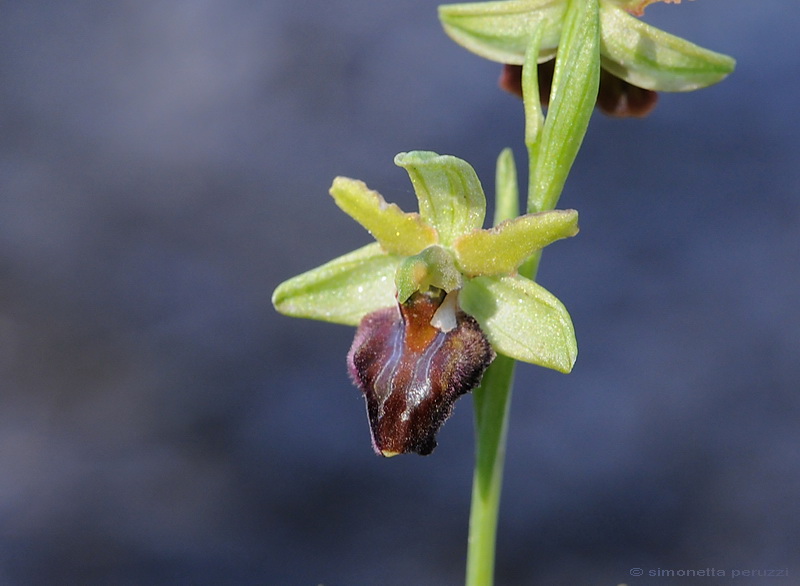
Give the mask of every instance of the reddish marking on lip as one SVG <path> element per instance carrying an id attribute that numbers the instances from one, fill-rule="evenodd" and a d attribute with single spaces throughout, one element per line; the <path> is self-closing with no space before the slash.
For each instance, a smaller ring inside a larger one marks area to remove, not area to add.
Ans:
<path id="1" fill-rule="evenodd" d="M 441 302 L 435 301 L 426 295 L 414 295 L 405 303 L 400 305 L 400 311 L 405 323 L 405 344 L 411 352 L 420 353 L 426 349 L 441 332 L 430 323 Z"/>

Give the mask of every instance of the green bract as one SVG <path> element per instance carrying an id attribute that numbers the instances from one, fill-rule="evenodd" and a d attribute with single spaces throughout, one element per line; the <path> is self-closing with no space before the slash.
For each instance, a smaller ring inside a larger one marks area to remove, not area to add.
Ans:
<path id="1" fill-rule="evenodd" d="M 638 87 L 658 91 L 690 91 L 717 83 L 733 71 L 736 62 L 730 57 L 708 50 L 642 22 L 627 12 L 640 13 L 652 0 L 600 0 L 600 49 L 603 67 L 616 76 Z M 551 58 L 556 52 L 560 42 L 569 0 L 501 0 L 499 1 L 444 5 L 439 8 L 439 15 L 445 30 L 455 41 L 476 54 L 501 63 L 521 65 L 525 62 L 526 47 L 536 32 L 541 36 L 538 61 L 542 62 Z"/>
<path id="2" fill-rule="evenodd" d="M 421 151 L 398 154 L 394 161 L 408 172 L 419 200 L 420 214 L 404 212 L 358 181 L 336 177 L 330 192 L 338 206 L 366 228 L 377 241 L 282 283 L 274 292 L 272 301 L 278 311 L 288 315 L 356 326 L 367 313 L 406 301 L 413 293 L 434 288 L 457 294 L 461 309 L 474 317 L 497 352 L 521 360 L 569 373 L 577 355 L 573 326 L 565 307 L 551 294 L 531 280 L 517 274 L 517 268 L 534 253 L 554 241 L 577 234 L 577 213 L 573 210 L 531 213 L 503 222 L 491 229 L 482 229 L 486 205 L 483 189 L 472 167 L 458 158 Z"/>

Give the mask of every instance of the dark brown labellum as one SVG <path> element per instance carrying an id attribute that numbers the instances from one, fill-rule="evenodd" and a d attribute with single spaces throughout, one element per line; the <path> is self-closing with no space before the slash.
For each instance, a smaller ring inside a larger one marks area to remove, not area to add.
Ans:
<path id="1" fill-rule="evenodd" d="M 358 329 L 348 356 L 348 368 L 355 383 L 365 395 L 374 449 L 379 455 L 388 456 L 411 452 L 427 456 L 436 446 L 435 434 L 450 415 L 455 399 L 476 387 L 495 354 L 474 318 L 459 310 L 455 314 L 455 327 L 445 332 L 430 324 L 431 320 L 444 299 L 444 293 L 434 294 L 414 294 L 405 303 L 376 311 L 364 317 Z"/>

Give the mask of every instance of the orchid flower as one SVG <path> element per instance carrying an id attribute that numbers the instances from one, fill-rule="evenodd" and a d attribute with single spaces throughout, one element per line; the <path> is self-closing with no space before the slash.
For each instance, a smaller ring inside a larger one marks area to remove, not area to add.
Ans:
<path id="1" fill-rule="evenodd" d="M 407 452 L 430 453 L 436 445 L 435 436 L 459 396 L 475 388 L 496 353 L 569 373 L 576 359 L 577 349 L 572 323 L 566 309 L 557 298 L 535 282 L 518 274 L 519 266 L 548 243 L 577 234 L 577 212 L 556 210 L 523 215 L 503 222 L 490 229 L 483 229 L 487 200 L 473 167 L 456 157 L 421 151 L 397 154 L 394 162 L 408 172 L 419 202 L 419 213 L 406 213 L 360 181 L 338 176 L 329 191 L 337 205 L 370 232 L 376 241 L 280 284 L 273 294 L 273 304 L 281 314 L 359 326 L 348 357 L 348 368 L 354 381 L 365 396 L 374 450 L 383 457 Z"/>

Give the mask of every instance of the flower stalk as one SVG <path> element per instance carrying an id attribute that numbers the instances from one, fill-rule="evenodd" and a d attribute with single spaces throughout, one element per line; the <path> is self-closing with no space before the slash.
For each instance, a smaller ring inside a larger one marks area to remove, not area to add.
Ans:
<path id="1" fill-rule="evenodd" d="M 525 142 L 528 154 L 529 172 L 527 212 L 554 210 L 584 137 L 595 103 L 610 114 L 642 116 L 651 110 L 657 100 L 653 91 L 689 91 L 715 83 L 731 72 L 735 63 L 730 57 L 715 53 L 651 27 L 624 12 L 640 15 L 646 5 L 654 1 L 604 0 L 514 0 L 452 5 L 439 7 L 444 28 L 456 41 L 480 55 L 504 63 L 522 65 L 521 76 L 510 85 L 520 84 L 525 114 Z M 474 394 L 476 438 L 476 460 L 469 530 L 467 570 L 467 586 L 489 586 L 493 583 L 495 546 L 514 362 L 501 357 L 488 368 L 480 387 Z M 517 198 L 511 153 L 504 152 L 498 160 L 496 206 L 505 213 L 513 213 Z M 540 93 L 537 71 L 555 54 L 555 68 L 548 97 Z M 534 281 L 542 252 L 537 249 L 518 271 Z M 542 102 L 548 103 L 547 117 L 543 115 Z M 606 87 L 598 99 L 602 79 Z"/>
<path id="2" fill-rule="evenodd" d="M 502 486 L 509 415 L 515 367 L 515 360 L 501 355 L 489 366 L 478 389 L 473 392 L 473 402 L 476 443 L 467 553 L 466 586 L 492 585 L 494 573 L 497 527 Z M 511 149 L 504 149 L 498 158 L 496 174 L 495 209 L 495 225 L 517 216 L 519 212 L 519 200 L 517 176 Z"/>
<path id="3" fill-rule="evenodd" d="M 542 26 L 532 32 L 523 67 L 523 89 L 526 126 L 525 137 L 529 163 L 528 212 L 536 212 L 554 209 L 588 126 L 598 90 L 600 65 L 599 44 L 599 18 L 597 0 L 572 0 L 567 10 L 563 34 L 557 58 L 548 117 L 543 117 L 536 74 L 542 36 Z M 513 360 L 496 360 L 488 369 L 479 388 L 473 395 L 476 435 L 476 461 L 473 485 L 467 556 L 467 586 L 489 586 L 493 584 L 497 526 L 505 456 L 505 448 L 515 366 Z M 497 162 L 497 209 L 507 213 L 517 206 L 516 174 L 510 152 L 504 150 Z M 534 281 L 542 251 L 536 251 L 519 270 Z"/>

